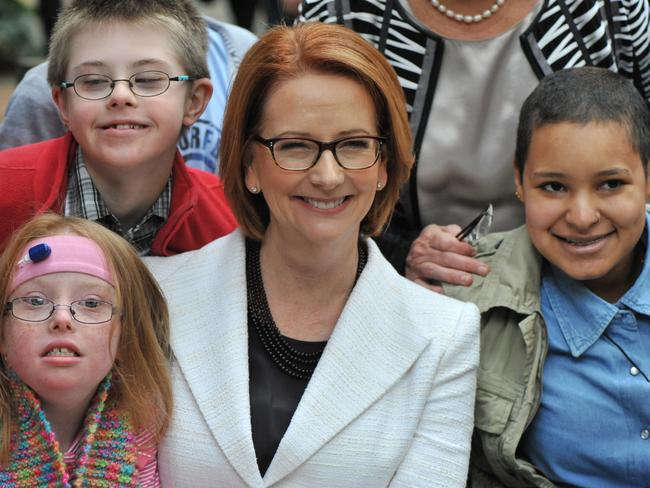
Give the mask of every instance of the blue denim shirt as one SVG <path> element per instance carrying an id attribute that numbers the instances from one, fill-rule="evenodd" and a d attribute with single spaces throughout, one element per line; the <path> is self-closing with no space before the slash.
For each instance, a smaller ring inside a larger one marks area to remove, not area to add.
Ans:
<path id="1" fill-rule="evenodd" d="M 592 487 L 650 487 L 650 254 L 647 244 L 642 272 L 634 284 L 616 304 L 610 304 L 594 294 L 583 284 L 570 278 L 556 268 L 548 266 L 542 278 L 541 306 L 548 333 L 548 355 L 544 365 L 541 404 L 537 415 L 525 433 L 520 446 L 521 452 L 551 480 L 559 484 Z M 648 215 L 643 242 L 648 242 Z"/>

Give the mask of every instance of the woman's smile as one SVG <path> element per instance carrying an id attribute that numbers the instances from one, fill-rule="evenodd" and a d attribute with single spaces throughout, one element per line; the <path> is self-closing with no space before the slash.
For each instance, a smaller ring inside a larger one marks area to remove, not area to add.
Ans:
<path id="1" fill-rule="evenodd" d="M 270 212 L 269 236 L 283 235 L 284 245 L 296 243 L 324 246 L 337 242 L 343 236 L 351 250 L 355 249 L 361 223 L 372 206 L 379 182 L 383 186 L 386 181 L 385 162 L 381 158 L 373 165 L 364 169 L 347 170 L 339 164 L 332 150 L 323 150 L 309 169 L 299 170 L 284 169 L 278 165 L 270 148 L 262 144 L 254 144 L 253 162 L 247 169 L 246 182 L 248 188 L 259 188 Z M 334 141 L 341 138 L 379 136 L 376 110 L 371 96 L 362 84 L 351 77 L 336 74 L 308 73 L 277 84 L 268 95 L 261 120 L 259 136 L 264 139 L 297 137 L 320 141 Z"/>

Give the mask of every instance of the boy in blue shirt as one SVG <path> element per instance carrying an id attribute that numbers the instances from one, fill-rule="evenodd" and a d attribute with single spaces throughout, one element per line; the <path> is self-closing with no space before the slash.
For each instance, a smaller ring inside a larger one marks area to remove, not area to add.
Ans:
<path id="1" fill-rule="evenodd" d="M 445 290 L 455 297 L 477 303 L 482 314 L 481 357 L 478 379 L 474 442 L 470 472 L 472 486 L 550 486 L 647 487 L 650 474 L 650 328 L 650 264 L 646 200 L 650 192 L 648 165 L 650 158 L 650 110 L 632 84 L 620 75 L 598 68 L 579 68 L 557 72 L 544 79 L 528 98 L 521 109 L 514 166 L 517 195 L 525 207 L 526 225 L 509 232 L 490 235 L 479 242 L 476 256 L 493 270 L 468 288 L 450 286 Z"/>

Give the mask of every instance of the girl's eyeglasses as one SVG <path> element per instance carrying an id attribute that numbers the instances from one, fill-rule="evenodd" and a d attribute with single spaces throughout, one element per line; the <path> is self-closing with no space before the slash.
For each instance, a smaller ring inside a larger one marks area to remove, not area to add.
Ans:
<path id="1" fill-rule="evenodd" d="M 21 297 L 15 298 L 5 304 L 4 309 L 5 313 L 10 313 L 17 319 L 29 322 L 42 322 L 47 320 L 53 315 L 56 308 L 61 307 L 67 307 L 73 319 L 79 323 L 88 324 L 99 324 L 107 322 L 112 318 L 116 310 L 113 304 L 104 300 L 92 299 L 87 299 L 75 301 L 68 305 L 62 304 L 55 304 L 52 300 L 41 297 L 34 296 L 30 297 Z"/>

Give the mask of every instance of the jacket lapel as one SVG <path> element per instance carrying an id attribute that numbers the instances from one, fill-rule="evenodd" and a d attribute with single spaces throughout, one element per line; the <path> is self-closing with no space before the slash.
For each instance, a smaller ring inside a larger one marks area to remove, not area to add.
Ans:
<path id="1" fill-rule="evenodd" d="M 409 329 L 405 319 L 410 311 L 400 309 L 396 304 L 404 303 L 399 296 L 405 293 L 404 287 L 394 286 L 399 278 L 390 265 L 382 257 L 374 242 L 368 239 L 369 255 L 368 262 L 351 295 L 273 459 L 264 477 L 265 484 L 269 486 L 285 477 L 307 460 L 325 444 L 368 408 L 405 374 L 428 344 L 428 339 Z"/>
<path id="2" fill-rule="evenodd" d="M 214 438 L 233 467 L 249 486 L 261 486 L 261 479 L 252 442 L 249 395 L 248 348 L 244 244 L 241 232 L 237 231 L 231 235 L 210 244 L 198 251 L 164 259 L 180 262 L 178 266 L 166 267 L 173 277 L 173 286 L 165 286 L 165 276 L 158 276 L 169 300 L 172 325 L 172 347 L 179 366 L 192 392 L 198 406 Z"/>
<path id="3" fill-rule="evenodd" d="M 542 264 L 542 258 L 531 242 L 525 225 L 512 231 L 494 235 L 494 237 L 500 236 L 502 242 L 496 249 L 492 258 L 487 261 L 493 271 L 485 277 L 480 297 L 462 298 L 477 304 L 481 313 L 485 312 L 496 307 L 505 307 L 518 313 L 526 315 L 541 311 L 539 286 L 541 282 Z M 482 249 L 479 244 L 478 257 Z M 485 244 L 490 245 L 490 241 L 486 239 Z"/>

